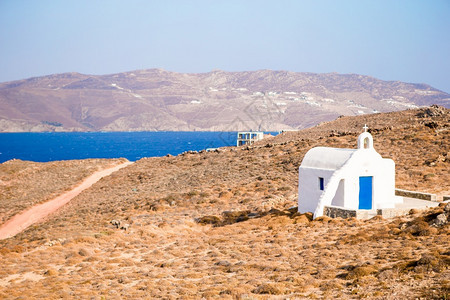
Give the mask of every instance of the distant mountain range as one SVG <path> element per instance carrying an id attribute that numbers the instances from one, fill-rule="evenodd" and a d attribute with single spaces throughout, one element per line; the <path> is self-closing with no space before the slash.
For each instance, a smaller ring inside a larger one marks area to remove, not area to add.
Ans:
<path id="1" fill-rule="evenodd" d="M 236 72 L 213 71 L 208 73 L 194 74 L 175 73 L 159 69 L 152 69 L 98 76 L 70 73 L 58 74 L 4 83 L 0 83 L 0 132 L 47 131 L 219 131 L 256 130 L 275 131 L 285 129 L 301 129 L 334 119 L 340 115 L 358 115 L 401 110 L 434 104 L 450 108 L 450 95 L 425 84 L 415 84 L 396 81 L 383 81 L 372 77 L 354 74 L 341 74 L 333 73 L 321 74 L 263 70 L 259 71 Z"/>

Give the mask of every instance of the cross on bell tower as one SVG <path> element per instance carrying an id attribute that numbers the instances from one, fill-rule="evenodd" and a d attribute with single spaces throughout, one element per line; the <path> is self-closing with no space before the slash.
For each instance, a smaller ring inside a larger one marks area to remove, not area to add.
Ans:
<path id="1" fill-rule="evenodd" d="M 366 131 L 367 133 L 368 128 L 369 127 L 365 124 L 363 128 L 365 133 Z"/>

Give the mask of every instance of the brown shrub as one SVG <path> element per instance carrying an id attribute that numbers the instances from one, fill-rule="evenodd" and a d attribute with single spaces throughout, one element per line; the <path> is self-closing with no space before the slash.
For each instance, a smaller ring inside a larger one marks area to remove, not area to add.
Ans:
<path id="1" fill-rule="evenodd" d="M 46 276 L 56 276 L 58 275 L 58 271 L 52 268 L 48 269 L 44 274 Z"/>
<path id="2" fill-rule="evenodd" d="M 278 190 L 279 191 L 288 191 L 292 189 L 290 186 L 281 186 L 283 187 L 279 187 Z"/>
<path id="3" fill-rule="evenodd" d="M 10 252 L 22 253 L 26 251 L 26 248 L 20 245 L 14 245 L 10 250 Z"/>
<path id="4" fill-rule="evenodd" d="M 352 245 L 356 245 L 367 241 L 370 240 L 370 236 L 368 235 L 366 231 L 360 231 L 355 234 L 343 239 L 344 244 L 345 243 L 348 243 Z"/>
<path id="5" fill-rule="evenodd" d="M 368 220 L 370 222 L 378 222 L 383 220 L 384 219 L 381 215 L 377 215 Z"/>
<path id="6" fill-rule="evenodd" d="M 247 211 L 226 211 L 222 213 L 223 219 L 223 220 L 222 224 L 225 225 L 231 224 L 248 220 L 249 219 L 248 214 L 251 212 Z"/>
<path id="7" fill-rule="evenodd" d="M 346 277 L 347 280 L 357 279 L 373 274 L 377 272 L 377 269 L 373 266 L 360 266 L 356 267 L 347 274 Z"/>
<path id="8" fill-rule="evenodd" d="M 233 195 L 234 194 L 228 191 L 223 191 L 219 193 L 219 198 L 224 199 L 230 199 Z"/>
<path id="9" fill-rule="evenodd" d="M 152 211 L 160 212 L 165 210 L 165 207 L 164 206 L 157 203 L 152 203 L 150 204 L 149 205 L 149 210 Z"/>
<path id="10" fill-rule="evenodd" d="M 396 264 L 394 268 L 404 273 L 413 271 L 417 273 L 424 273 L 432 271 L 439 273 L 443 271 L 449 267 L 450 261 L 446 256 L 442 256 L 437 253 L 426 253 L 421 256 L 421 258 L 417 260 L 412 260 Z"/>
<path id="11" fill-rule="evenodd" d="M 306 214 L 303 214 L 294 218 L 294 224 L 307 224 L 311 221 Z"/>
<path id="12" fill-rule="evenodd" d="M 2 256 L 7 254 L 11 251 L 7 248 L 0 248 L 0 255 L 2 255 Z"/>
<path id="13" fill-rule="evenodd" d="M 261 294 L 278 295 L 282 294 L 284 288 L 279 285 L 280 284 L 269 283 L 265 283 L 260 285 L 252 291 L 252 293 L 257 294 Z"/>
<path id="14" fill-rule="evenodd" d="M 75 243 L 95 243 L 96 241 L 97 240 L 93 237 L 89 236 L 81 236 L 76 238 L 72 241 Z"/>
<path id="15" fill-rule="evenodd" d="M 417 265 L 416 261 L 412 260 L 408 261 L 403 261 L 396 264 L 393 269 L 397 270 L 402 273 L 405 273 L 410 271 Z"/>
<path id="16" fill-rule="evenodd" d="M 283 227 L 293 223 L 291 219 L 287 216 L 282 215 L 280 216 L 271 217 L 267 222 L 268 227 L 271 231 L 271 229 Z"/>
<path id="17" fill-rule="evenodd" d="M 427 272 L 431 271 L 438 272 L 438 273 L 443 271 L 448 265 L 448 260 L 447 262 L 441 259 L 440 255 L 435 253 L 432 253 L 428 254 L 423 254 L 420 259 L 416 261 L 415 271 L 422 271 L 422 270 Z"/>
<path id="18" fill-rule="evenodd" d="M 324 223 L 329 223 L 332 219 L 330 217 L 326 216 L 323 216 L 319 217 L 315 219 L 314 220 L 314 221 Z"/>
<path id="19" fill-rule="evenodd" d="M 438 229 L 431 227 L 430 227 L 428 223 L 419 218 L 409 223 L 409 227 L 408 225 L 404 230 L 405 233 L 409 233 L 413 235 L 414 236 L 428 236 L 436 233 Z"/>
<path id="20" fill-rule="evenodd" d="M 304 213 L 304 214 L 311 222 L 313 219 L 313 213 L 309 212 Z"/>
<path id="21" fill-rule="evenodd" d="M 221 223 L 221 219 L 219 217 L 215 216 L 205 216 L 201 217 L 196 220 L 197 222 L 198 223 L 204 225 L 208 224 L 217 225 Z"/>
<path id="22" fill-rule="evenodd" d="M 82 256 L 90 256 L 92 255 L 91 251 L 88 250 L 84 248 L 81 248 L 78 252 L 79 255 Z"/>
<path id="23" fill-rule="evenodd" d="M 392 269 L 384 269 L 378 273 L 377 277 L 379 280 L 379 281 L 383 282 L 392 280 L 398 276 L 397 272 Z"/>
<path id="24" fill-rule="evenodd" d="M 397 235 L 401 233 L 402 231 L 402 230 L 398 228 L 394 228 L 392 229 L 391 229 L 390 233 L 393 235 Z"/>
<path id="25" fill-rule="evenodd" d="M 341 290 L 345 287 L 342 284 L 335 279 L 331 280 L 329 280 L 321 283 L 320 285 L 320 289 L 323 291 L 336 291 Z"/>

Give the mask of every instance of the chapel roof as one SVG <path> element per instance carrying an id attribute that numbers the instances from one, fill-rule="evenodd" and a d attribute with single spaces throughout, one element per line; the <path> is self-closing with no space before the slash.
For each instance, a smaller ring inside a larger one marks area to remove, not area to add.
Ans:
<path id="1" fill-rule="evenodd" d="M 355 149 L 338 148 L 320 147 L 316 147 L 309 150 L 306 154 L 301 163 L 301 167 L 321 169 L 336 170 L 343 166 L 357 150 Z"/>

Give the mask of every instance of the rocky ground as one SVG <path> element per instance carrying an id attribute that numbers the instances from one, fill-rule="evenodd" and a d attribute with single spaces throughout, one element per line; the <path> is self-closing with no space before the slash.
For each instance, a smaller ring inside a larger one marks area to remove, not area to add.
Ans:
<path id="1" fill-rule="evenodd" d="M 0 242 L 0 298 L 37 297 L 57 298 L 64 297 L 125 298 L 154 297 L 195 299 L 200 298 L 296 298 L 447 299 L 450 295 L 449 206 L 442 206 L 423 212 L 411 210 L 410 215 L 386 220 L 377 217 L 367 221 L 321 218 L 311 221 L 311 214 L 298 214 L 291 207 L 296 205 L 298 167 L 305 153 L 313 146 L 356 147 L 356 138 L 366 122 L 372 130 L 375 149 L 396 162 L 397 187 L 449 195 L 448 174 L 450 161 L 449 110 L 438 106 L 408 111 L 359 117 L 346 117 L 300 132 L 288 132 L 250 147 L 231 147 L 212 152 L 188 153 L 174 157 L 145 158 L 103 179 L 74 199 L 51 218 L 10 239 Z"/>

